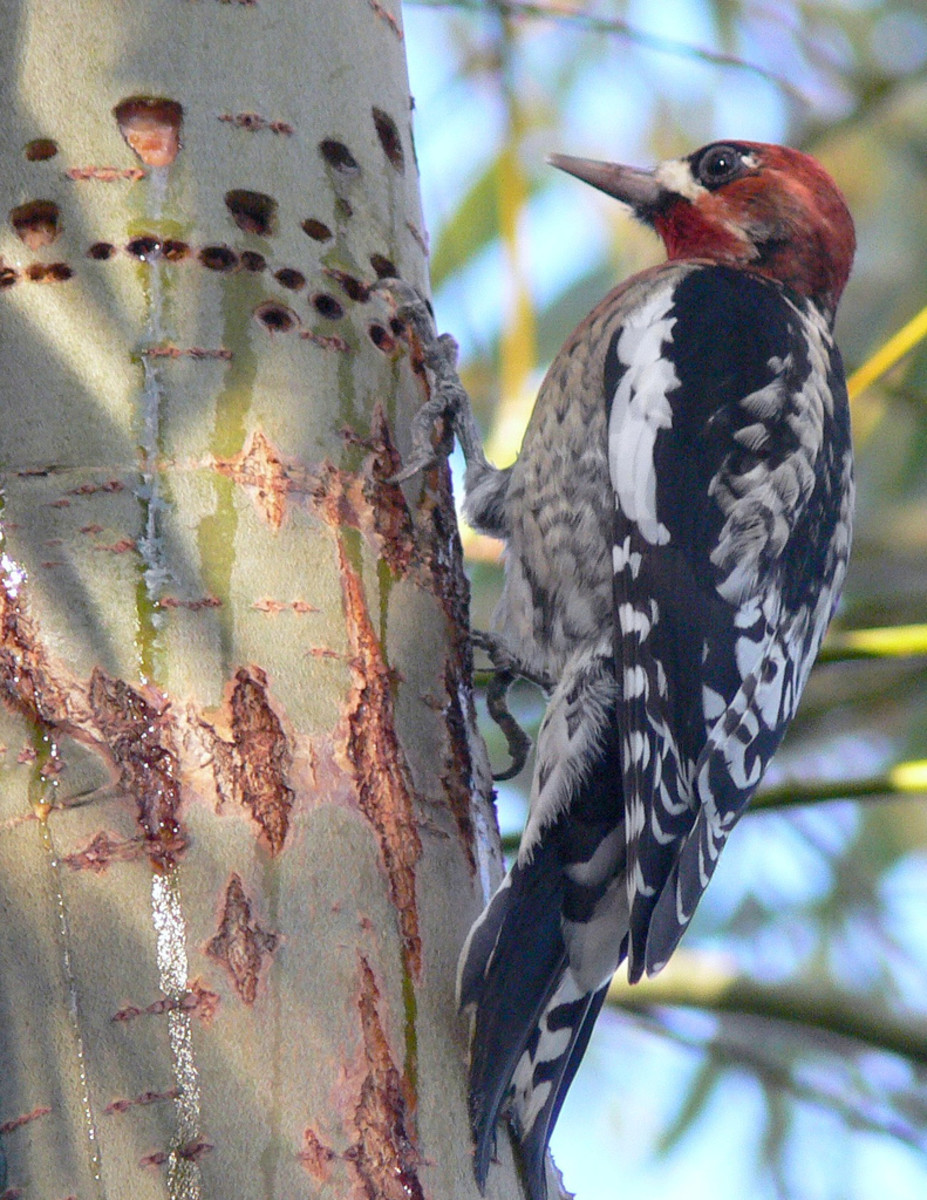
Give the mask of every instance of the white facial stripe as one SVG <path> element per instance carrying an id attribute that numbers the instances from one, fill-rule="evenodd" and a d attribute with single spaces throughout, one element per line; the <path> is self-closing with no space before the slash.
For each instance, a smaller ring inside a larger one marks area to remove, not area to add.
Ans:
<path id="1" fill-rule="evenodd" d="M 660 184 L 669 190 L 682 196 L 692 202 L 707 194 L 707 189 L 697 182 L 692 174 L 691 167 L 687 160 L 683 159 L 665 160 L 659 164 L 655 171 L 655 177 Z"/>
<path id="2" fill-rule="evenodd" d="M 694 203 L 701 197 L 708 194 L 708 190 L 693 177 L 690 163 L 685 159 L 665 160 L 658 165 L 654 173 L 656 179 L 664 187 Z M 754 154 L 742 154 L 741 160 L 746 168 L 752 170 L 758 167 L 759 163 Z"/>

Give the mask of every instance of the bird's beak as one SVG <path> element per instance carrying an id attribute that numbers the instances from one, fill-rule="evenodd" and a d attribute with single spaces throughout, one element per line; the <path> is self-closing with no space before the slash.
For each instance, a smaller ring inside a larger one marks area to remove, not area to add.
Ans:
<path id="1" fill-rule="evenodd" d="M 666 198 L 666 188 L 657 179 L 654 173 L 618 164 L 614 164 L 552 153 L 547 160 L 551 165 L 572 175 L 631 207 L 637 216 L 647 220 Z"/>

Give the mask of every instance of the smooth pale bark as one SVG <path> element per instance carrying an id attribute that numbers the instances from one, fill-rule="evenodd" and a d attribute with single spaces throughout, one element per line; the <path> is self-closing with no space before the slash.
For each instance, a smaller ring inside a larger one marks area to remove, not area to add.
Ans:
<path id="1" fill-rule="evenodd" d="M 455 955 L 495 870 L 485 770 L 473 731 L 464 581 L 444 468 L 400 489 L 387 483 L 426 385 L 385 301 L 365 288 L 391 266 L 420 286 L 427 276 L 400 20 L 396 0 L 264 0 L 259 4 L 185 0 L 25 0 L 0 7 L 0 452 L 5 556 L 0 564 L 0 741 L 0 1193 L 37 1198 L 473 1197 L 465 1103 L 465 1032 L 452 1000 Z M 507 1153 L 489 1193 L 511 1195 L 516 1187 Z M 172 160 L 170 124 L 182 108 L 179 151 Z"/>

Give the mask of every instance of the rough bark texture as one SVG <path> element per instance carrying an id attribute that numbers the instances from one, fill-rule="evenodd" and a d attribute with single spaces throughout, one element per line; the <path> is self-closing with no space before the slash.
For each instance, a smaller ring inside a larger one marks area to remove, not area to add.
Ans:
<path id="1" fill-rule="evenodd" d="M 388 482 L 426 387 L 419 354 L 371 284 L 394 271 L 420 286 L 427 275 L 399 10 L 395 0 L 280 0 L 258 4 L 20 0 L 0 10 L 0 470 L 3 540 L 0 568 L 0 1149 L 0 1195 L 24 1200 L 271 1197 L 441 1198 L 474 1195 L 464 1096 L 465 1029 L 452 1003 L 455 955 L 498 861 L 486 855 L 486 773 L 474 735 L 463 575 L 445 469 L 401 489 Z M 515 1181 L 500 1168 L 491 1186 L 511 1196 Z"/>

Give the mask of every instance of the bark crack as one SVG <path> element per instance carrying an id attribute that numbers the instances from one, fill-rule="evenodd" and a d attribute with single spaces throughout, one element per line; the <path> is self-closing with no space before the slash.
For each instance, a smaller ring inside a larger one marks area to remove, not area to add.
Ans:
<path id="1" fill-rule="evenodd" d="M 418 979 L 421 969 L 421 942 L 416 896 L 416 866 L 422 850 L 414 809 L 414 791 L 409 767 L 396 732 L 393 693 L 393 676 L 386 664 L 367 609 L 362 581 L 348 559 L 343 543 L 339 540 L 338 549 L 353 681 L 339 747 L 355 781 L 359 806 L 376 831 L 389 884 L 391 898 L 398 915 L 406 966 L 413 978 Z"/>

